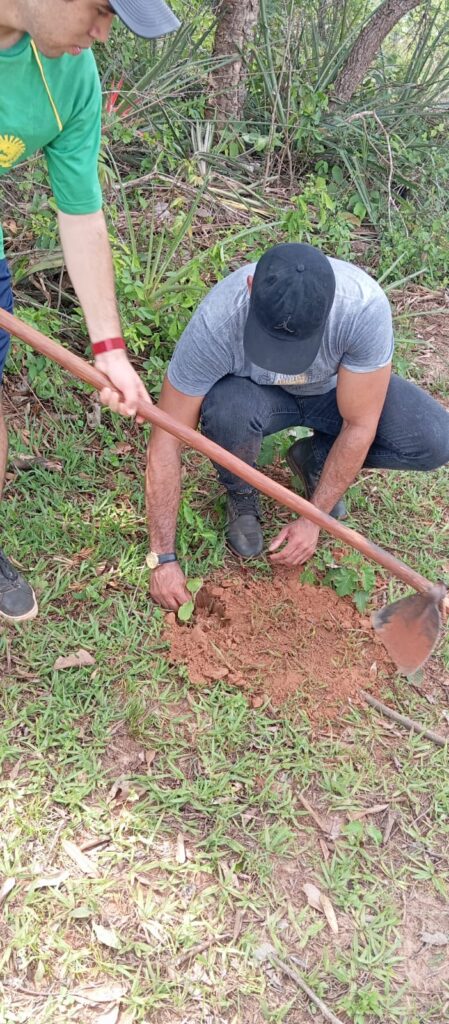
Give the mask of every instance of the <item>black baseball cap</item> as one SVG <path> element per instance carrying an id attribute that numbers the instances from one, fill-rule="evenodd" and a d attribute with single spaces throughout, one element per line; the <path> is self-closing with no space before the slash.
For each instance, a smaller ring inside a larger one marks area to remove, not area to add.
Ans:
<path id="1" fill-rule="evenodd" d="M 328 317 L 335 296 L 335 277 L 330 261 L 321 251 L 310 245 L 299 243 L 285 243 L 273 247 L 265 253 L 257 263 L 252 286 L 249 311 L 244 332 L 244 348 L 246 354 L 253 364 L 272 371 L 289 375 L 299 374 L 312 365 L 319 351 Z"/>
<path id="2" fill-rule="evenodd" d="M 172 32 L 179 28 L 180 22 L 163 0 L 110 0 L 110 6 L 130 30 L 136 35 L 148 38 L 160 37 Z"/>

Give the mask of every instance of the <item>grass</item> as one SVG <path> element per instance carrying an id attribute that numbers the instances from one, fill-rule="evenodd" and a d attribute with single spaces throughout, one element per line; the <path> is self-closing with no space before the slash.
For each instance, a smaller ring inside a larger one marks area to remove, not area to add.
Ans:
<path id="1" fill-rule="evenodd" d="M 251 709 L 243 695 L 221 683 L 203 690 L 192 690 L 185 671 L 171 665 L 163 635 L 164 613 L 148 604 L 142 476 L 146 434 L 105 413 L 95 430 L 86 424 L 86 405 L 55 369 L 50 396 L 27 396 L 31 411 L 14 419 L 11 456 L 30 451 L 62 464 L 59 473 L 38 468 L 10 475 L 2 509 L 4 547 L 34 578 L 42 615 L 30 626 L 4 628 L 1 634 L 0 801 L 4 838 L 0 846 L 0 877 L 16 880 L 0 911 L 1 1021 L 73 1021 L 241 1024 L 301 1024 L 321 1017 L 278 964 L 292 965 L 345 1024 L 441 1024 L 447 1017 L 449 994 L 445 950 L 422 936 L 449 932 L 447 904 L 448 753 L 368 712 L 350 708 L 340 724 L 312 733 L 306 716 L 294 700 L 280 708 Z M 351 511 L 357 525 L 435 579 L 446 556 L 446 512 L 449 502 L 447 472 L 429 475 L 371 474 L 352 488 Z M 188 454 L 179 546 L 190 575 L 208 576 L 223 560 L 220 501 L 207 464 Z M 396 706 L 438 728 L 444 726 L 448 656 L 443 648 L 431 690 L 397 681 L 390 695 Z M 302 886 L 311 880 L 330 897 L 340 927 L 333 937 L 324 916 L 308 905 Z M 82 648 L 92 653 L 95 665 L 57 671 L 55 660 Z M 87 873 L 67 854 L 66 840 L 84 848 L 93 869 Z M 95 1004 L 79 991 L 102 983 L 104 1002 Z M 325 826 L 320 830 L 299 799 L 302 791 Z M 379 576 L 380 585 L 397 594 L 401 588 Z"/>

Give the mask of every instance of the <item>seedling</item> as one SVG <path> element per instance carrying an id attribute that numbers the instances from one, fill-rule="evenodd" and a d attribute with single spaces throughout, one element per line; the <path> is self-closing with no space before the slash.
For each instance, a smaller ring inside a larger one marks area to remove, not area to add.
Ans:
<path id="1" fill-rule="evenodd" d="M 201 588 L 203 584 L 203 578 L 194 578 L 194 579 L 187 581 L 187 588 L 192 595 L 192 599 L 181 605 L 177 614 L 179 621 L 183 623 L 188 622 L 192 617 L 195 607 L 195 596 Z"/>

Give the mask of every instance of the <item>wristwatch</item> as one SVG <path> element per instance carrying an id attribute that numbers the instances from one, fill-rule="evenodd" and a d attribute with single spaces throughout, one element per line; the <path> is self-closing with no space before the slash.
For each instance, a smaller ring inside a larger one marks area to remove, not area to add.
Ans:
<path id="1" fill-rule="evenodd" d="M 146 563 L 149 569 L 153 570 L 159 566 L 168 563 L 177 561 L 176 553 L 167 553 L 159 554 L 151 550 L 146 557 Z"/>

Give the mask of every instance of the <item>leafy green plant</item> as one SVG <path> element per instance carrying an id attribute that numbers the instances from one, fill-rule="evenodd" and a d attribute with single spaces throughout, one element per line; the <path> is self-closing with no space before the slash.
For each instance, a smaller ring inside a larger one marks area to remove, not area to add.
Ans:
<path id="1" fill-rule="evenodd" d="M 368 1024 L 368 1021 L 374 1017 L 378 1019 L 385 1019 L 385 1003 L 379 991 L 371 985 L 367 985 L 360 987 L 353 985 L 349 994 L 340 1001 L 340 1007 L 345 1010 L 349 1015 L 354 1024 Z"/>
<path id="2" fill-rule="evenodd" d="M 203 578 L 196 578 L 187 581 L 186 587 L 192 595 L 192 599 L 182 604 L 178 610 L 177 616 L 180 622 L 184 623 L 189 621 L 194 613 L 195 605 L 195 596 L 201 588 L 203 584 Z"/>
<path id="3" fill-rule="evenodd" d="M 303 191 L 294 198 L 294 207 L 286 212 L 281 221 L 281 227 L 287 240 L 314 243 L 331 249 L 333 253 L 341 258 L 348 259 L 351 253 L 351 242 L 354 230 L 354 216 L 339 208 L 337 201 L 330 193 L 328 181 L 323 174 L 307 176 Z M 321 167 L 323 171 L 328 172 L 328 165 L 322 162 Z"/>
<path id="4" fill-rule="evenodd" d="M 315 571 L 324 572 L 324 577 L 320 577 L 323 584 L 331 586 L 339 596 L 350 596 L 359 612 L 363 613 L 366 609 L 374 590 L 375 582 L 375 567 L 369 563 L 356 551 L 348 551 L 341 560 L 337 562 L 333 553 L 327 548 L 321 548 L 316 554 L 314 560 L 314 567 L 307 567 L 304 571 L 302 577 L 305 582 L 315 582 Z"/>

